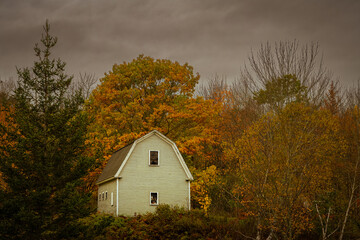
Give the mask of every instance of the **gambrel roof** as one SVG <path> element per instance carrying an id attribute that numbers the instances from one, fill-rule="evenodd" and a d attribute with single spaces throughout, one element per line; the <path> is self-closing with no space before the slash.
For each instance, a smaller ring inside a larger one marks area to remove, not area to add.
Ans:
<path id="1" fill-rule="evenodd" d="M 99 183 L 110 178 L 114 177 L 116 173 L 125 159 L 130 150 L 134 143 L 132 143 L 120 149 L 114 153 L 108 161 L 108 162 L 102 172 L 97 181 L 97 183 Z"/>
<path id="2" fill-rule="evenodd" d="M 98 179 L 96 184 L 100 184 L 111 180 L 116 178 L 120 178 L 120 174 L 126 163 L 130 157 L 137 144 L 153 135 L 156 135 L 166 142 L 171 145 L 187 177 L 186 180 L 193 180 L 193 178 L 175 143 L 165 136 L 156 130 L 151 131 L 151 132 L 136 140 L 132 143 L 120 149 L 113 154 L 106 165 Z"/>

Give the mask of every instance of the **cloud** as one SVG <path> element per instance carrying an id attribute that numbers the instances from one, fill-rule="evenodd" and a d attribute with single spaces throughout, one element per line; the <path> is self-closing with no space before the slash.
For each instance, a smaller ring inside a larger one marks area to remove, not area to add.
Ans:
<path id="1" fill-rule="evenodd" d="M 31 66 L 34 57 L 32 50 L 34 43 L 39 41 L 44 20 L 49 18 L 52 28 L 52 33 L 60 39 L 54 53 L 68 63 L 68 71 L 75 74 L 79 72 L 95 73 L 99 78 L 105 72 L 110 70 L 113 64 L 131 60 L 141 53 L 158 58 L 168 58 L 191 64 L 206 79 L 214 74 L 227 75 L 230 80 L 237 76 L 251 49 L 256 49 L 263 43 L 268 41 L 289 40 L 297 39 L 302 43 L 319 42 L 324 54 L 325 63 L 343 80 L 344 84 L 350 84 L 360 77 L 360 66 L 359 53 L 360 31 L 358 27 L 360 20 L 360 2 L 353 0 L 338 1 L 330 0 L 306 1 L 302 0 L 288 1 L 275 0 L 271 1 L 202 0 L 151 0 L 147 1 L 133 0 L 124 0 L 120 1 L 110 0 L 99 1 L 93 0 L 65 0 L 61 1 L 49 0 L 37 0 L 19 1 L 3 0 L 0 4 L 0 54 L 0 76 L 15 75 L 15 66 Z"/>

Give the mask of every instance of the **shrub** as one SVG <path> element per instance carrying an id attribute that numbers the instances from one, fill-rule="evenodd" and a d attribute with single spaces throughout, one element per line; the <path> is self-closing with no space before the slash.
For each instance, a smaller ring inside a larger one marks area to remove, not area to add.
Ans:
<path id="1" fill-rule="evenodd" d="M 142 215 L 138 215 L 133 217 L 114 217 L 109 215 L 99 214 L 95 214 L 79 220 L 74 228 L 76 228 L 74 239 L 95 239 L 100 240 L 104 239 L 109 240 L 126 239 L 130 240 L 134 239 L 156 239 L 160 240 L 167 239 L 180 239 L 184 240 L 191 239 L 243 239 L 240 233 L 251 235 L 254 224 L 248 221 L 235 218 L 230 218 L 206 214 L 203 210 L 196 209 L 189 211 L 182 208 L 174 207 L 167 205 L 159 205 L 155 212 Z"/>

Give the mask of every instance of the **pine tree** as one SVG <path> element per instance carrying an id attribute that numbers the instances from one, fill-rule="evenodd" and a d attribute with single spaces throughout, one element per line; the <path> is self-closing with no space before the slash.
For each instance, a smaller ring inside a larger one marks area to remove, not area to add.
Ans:
<path id="1" fill-rule="evenodd" d="M 51 49 L 57 44 L 57 38 L 49 34 L 50 26 L 47 20 L 41 40 L 42 48 L 37 43 L 34 48 L 37 59 L 32 68 L 17 69 L 19 80 L 14 96 L 15 102 L 13 114 L 9 116 L 8 121 L 14 121 L 16 127 L 10 129 L 0 125 L 0 135 L 6 135 L 12 144 L 1 146 L 0 153 L 0 170 L 7 185 L 6 189 L 0 190 L 0 238 L 11 239 L 47 239 L 66 238 L 70 222 L 90 213 L 88 202 L 91 196 L 81 191 L 82 178 L 90 167 L 93 161 L 84 156 L 86 127 L 89 121 L 87 116 L 80 110 L 83 102 L 80 92 L 71 94 L 69 90 L 72 77 L 65 74 L 65 62 L 51 58 Z"/>

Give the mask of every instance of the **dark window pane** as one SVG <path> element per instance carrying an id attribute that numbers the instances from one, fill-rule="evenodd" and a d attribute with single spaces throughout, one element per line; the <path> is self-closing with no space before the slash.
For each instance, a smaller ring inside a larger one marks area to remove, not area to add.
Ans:
<path id="1" fill-rule="evenodd" d="M 150 165 L 158 165 L 158 151 L 150 151 Z"/>
<path id="2" fill-rule="evenodd" d="M 157 193 L 153 193 L 152 191 L 151 196 L 151 205 L 157 205 L 158 203 L 158 198 Z"/>

